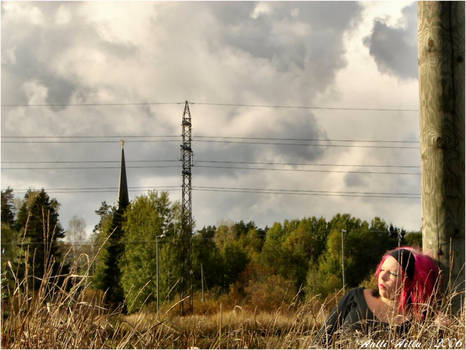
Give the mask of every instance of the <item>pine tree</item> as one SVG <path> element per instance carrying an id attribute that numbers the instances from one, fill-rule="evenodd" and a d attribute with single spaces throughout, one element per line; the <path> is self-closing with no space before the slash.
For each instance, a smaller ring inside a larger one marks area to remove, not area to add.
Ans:
<path id="1" fill-rule="evenodd" d="M 125 165 L 124 144 L 122 140 L 121 166 L 118 199 L 118 206 L 111 216 L 111 224 L 108 231 L 106 230 L 102 232 L 106 241 L 101 253 L 94 278 L 96 286 L 105 291 L 107 301 L 114 306 L 119 305 L 123 300 L 123 289 L 121 283 L 121 277 L 120 262 L 122 258 L 124 250 L 123 245 L 124 232 L 123 227 L 125 219 L 125 212 L 129 204 L 129 199 Z M 96 213 L 99 214 L 99 210 L 104 212 L 109 209 L 104 201 L 105 206 L 101 207 Z"/>
<path id="2" fill-rule="evenodd" d="M 10 226 L 14 226 L 14 220 L 15 216 L 14 211 L 14 206 L 13 199 L 14 201 L 13 190 L 9 186 L 5 191 L 1 191 L 1 222 Z"/>
<path id="3" fill-rule="evenodd" d="M 62 258 L 62 253 L 60 249 L 58 239 L 64 238 L 64 231 L 59 221 L 59 213 L 58 215 L 59 204 L 56 199 L 51 199 L 43 188 L 41 191 L 28 190 L 25 195 L 23 204 L 19 210 L 16 225 L 16 229 L 20 234 L 24 234 L 26 240 L 25 242 L 28 252 L 28 265 L 33 277 L 33 287 L 37 289 L 40 284 L 35 282 L 37 278 L 42 278 L 47 270 L 51 268 L 53 275 L 58 272 L 58 268 Z"/>

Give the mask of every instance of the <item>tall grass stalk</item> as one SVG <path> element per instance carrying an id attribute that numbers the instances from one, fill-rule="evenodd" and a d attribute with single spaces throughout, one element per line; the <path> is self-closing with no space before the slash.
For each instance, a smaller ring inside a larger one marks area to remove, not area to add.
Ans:
<path id="1" fill-rule="evenodd" d="M 74 263 L 68 273 L 63 273 L 63 264 L 54 275 L 54 260 L 49 258 L 42 278 L 32 277 L 26 263 L 23 279 L 11 263 L 7 263 L 8 271 L 2 271 L 2 281 L 7 273 L 14 280 L 13 288 L 2 282 L 2 295 L 6 293 L 9 297 L 2 302 L 2 348 L 11 348 L 199 348 L 321 348 L 319 331 L 330 310 L 340 297 L 341 293 L 322 301 L 316 296 L 300 302 L 297 297 L 288 305 L 281 303 L 274 312 L 263 311 L 252 305 L 232 305 L 208 295 L 203 304 L 201 295 L 195 295 L 194 306 L 199 313 L 181 317 L 174 311 L 180 300 L 175 303 L 163 305 L 160 318 L 148 308 L 129 316 L 122 312 L 123 308 L 107 309 L 104 302 L 105 294 L 92 290 L 90 282 L 90 271 L 95 259 L 82 253 L 77 259 L 84 260 L 88 266 L 79 273 L 78 264 Z M 416 348 L 465 348 L 465 306 L 457 313 L 451 312 L 451 302 L 460 294 L 451 290 L 439 301 L 438 309 L 446 318 L 441 323 L 435 315 L 429 314 L 424 322 L 414 322 L 405 340 L 420 343 Z M 381 337 L 390 342 L 386 348 L 409 348 L 408 343 L 403 345 L 394 333 L 390 331 L 385 334 L 350 334 L 337 340 L 333 347 L 340 348 L 359 348 Z M 29 283 L 41 283 L 35 291 Z M 32 252 L 26 251 L 25 263 Z"/>

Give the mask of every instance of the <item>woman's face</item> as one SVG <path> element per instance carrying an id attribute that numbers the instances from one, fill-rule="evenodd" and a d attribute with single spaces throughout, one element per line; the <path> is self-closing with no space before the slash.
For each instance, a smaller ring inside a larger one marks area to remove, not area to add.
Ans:
<path id="1" fill-rule="evenodd" d="M 395 300 L 401 291 L 402 281 L 402 268 L 395 258 L 388 256 L 382 264 L 378 278 L 378 284 L 379 294 L 386 299 Z"/>

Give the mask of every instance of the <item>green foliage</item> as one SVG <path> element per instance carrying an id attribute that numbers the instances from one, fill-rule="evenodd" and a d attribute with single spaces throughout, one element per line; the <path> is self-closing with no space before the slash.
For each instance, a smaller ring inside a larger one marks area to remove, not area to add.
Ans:
<path id="1" fill-rule="evenodd" d="M 415 247 L 422 248 L 422 233 L 420 232 L 410 232 L 406 234 L 404 238 L 404 243 L 405 245 Z"/>
<path id="2" fill-rule="evenodd" d="M 95 261 L 92 282 L 93 286 L 98 289 L 105 291 L 107 287 L 105 283 L 105 277 L 107 269 L 106 265 L 109 259 L 108 248 L 109 244 L 108 240 L 112 233 L 112 226 L 113 216 L 116 212 L 116 208 L 109 205 L 104 201 L 99 209 L 95 211 L 100 217 L 100 221 L 95 227 L 91 239 L 94 250 L 94 254 L 97 254 L 97 250 L 101 247 L 100 252 Z"/>
<path id="3" fill-rule="evenodd" d="M 156 238 L 165 235 L 164 239 L 159 239 L 160 283 L 160 300 L 165 299 L 171 288 L 178 280 L 181 274 L 179 265 L 180 251 L 179 241 L 175 229 L 179 223 L 179 205 L 170 203 L 167 193 L 150 192 L 146 195 L 138 197 L 131 203 L 126 212 L 123 228 L 125 234 L 123 238 L 124 252 L 120 266 L 122 273 L 122 285 L 129 312 L 137 310 L 142 306 L 144 302 L 150 303 L 156 300 L 157 281 Z"/>
<path id="4" fill-rule="evenodd" d="M 94 229 L 94 242 L 98 247 L 102 246 L 96 265 L 95 275 L 93 281 L 95 287 L 106 292 L 106 299 L 110 304 L 117 305 L 123 301 L 124 295 L 121 283 L 121 272 L 119 264 L 123 254 L 124 249 L 122 240 L 124 235 L 124 216 L 126 207 L 111 207 L 104 201 L 101 206 L 96 212 L 101 218 L 99 223 Z"/>
<path id="5" fill-rule="evenodd" d="M 3 287 L 8 287 L 12 288 L 14 285 L 14 278 L 12 274 L 12 269 L 15 274 L 21 275 L 22 271 L 19 270 L 21 258 L 24 256 L 24 250 L 20 247 L 21 237 L 18 231 L 14 229 L 15 224 L 14 215 L 14 207 L 13 200 L 14 202 L 13 190 L 8 187 L 5 191 L 1 191 L 1 273 L 1 282 Z M 2 297 L 6 297 L 6 294 L 2 293 Z"/>
<path id="6" fill-rule="evenodd" d="M 343 215 L 338 214 L 329 222 L 332 229 L 327 240 L 327 248 L 324 254 L 320 257 L 317 267 L 314 263 L 310 269 L 307 276 L 307 290 L 309 294 L 318 294 L 325 296 L 342 287 L 342 230 L 346 230 L 344 243 L 345 255 L 345 282 L 347 287 L 354 287 L 360 284 L 377 265 L 382 255 L 388 250 L 396 247 L 397 239 L 390 235 L 389 229 L 384 221 L 377 217 L 372 220 L 370 226 L 367 222 L 354 218 L 347 214 Z"/>
<path id="7" fill-rule="evenodd" d="M 2 299 L 7 298 L 11 295 L 15 285 L 15 277 L 21 279 L 23 278 L 24 272 L 24 248 L 20 245 L 21 241 L 21 237 L 18 231 L 14 230 L 10 225 L 2 222 L 1 225 L 1 275 L 2 295 Z"/>
<path id="8" fill-rule="evenodd" d="M 240 274 L 245 268 L 249 261 L 247 254 L 237 241 L 234 241 L 226 243 L 221 251 L 221 255 L 223 259 L 223 286 L 226 288 L 237 280 Z"/>
<path id="9" fill-rule="evenodd" d="M 59 263 L 62 259 L 62 253 L 57 240 L 64 237 L 64 232 L 60 223 L 58 213 L 59 203 L 54 199 L 50 199 L 47 193 L 43 189 L 39 191 L 28 190 L 25 195 L 23 204 L 19 210 L 17 220 L 15 225 L 17 230 L 25 235 L 25 241 L 28 251 L 28 263 L 31 273 L 31 275 L 41 279 L 47 269 L 51 268 L 54 274 L 58 271 Z M 35 282 L 36 278 L 33 278 L 33 288 L 38 288 L 40 284 Z"/>
<path id="10" fill-rule="evenodd" d="M 242 235 L 239 240 L 240 245 L 241 245 L 247 254 L 249 259 L 252 261 L 258 261 L 264 243 L 265 237 L 265 231 L 255 227 L 250 229 L 247 233 Z"/>
<path id="11" fill-rule="evenodd" d="M 273 268 L 274 272 L 289 280 L 294 281 L 296 290 L 305 285 L 309 266 L 310 263 L 315 264 L 324 249 L 328 233 L 328 228 L 325 219 L 313 217 L 300 220 L 285 221 L 283 225 L 279 223 L 275 223 L 267 233 L 266 239 L 261 254 L 261 263 L 265 265 Z"/>
<path id="12" fill-rule="evenodd" d="M 15 215 L 14 210 L 14 199 L 13 190 L 9 186 L 5 191 L 1 191 L 1 222 L 10 226 L 13 226 L 14 224 Z"/>
<path id="13" fill-rule="evenodd" d="M 213 239 L 215 232 L 215 227 L 209 227 L 201 229 L 192 239 L 193 256 L 193 285 L 194 289 L 202 289 L 202 282 L 201 278 L 203 277 L 204 281 L 204 287 L 205 289 L 217 286 L 221 286 L 223 281 L 222 274 L 223 276 L 223 259 L 218 248 Z"/>
<path id="14" fill-rule="evenodd" d="M 282 248 L 282 244 L 286 237 L 286 232 L 284 226 L 279 223 L 275 223 L 267 232 L 265 240 L 260 256 L 260 262 L 264 265 L 272 268 L 275 273 L 279 273 L 286 274 L 286 269 L 287 259 L 286 252 Z"/>
<path id="15" fill-rule="evenodd" d="M 346 214 L 337 214 L 328 222 L 323 218 L 312 217 L 273 223 L 271 228 L 260 229 L 253 222 L 223 223 L 218 227 L 208 226 L 201 229 L 192 238 L 192 279 L 194 291 L 200 290 L 204 281 L 204 291 L 220 290 L 236 301 L 245 298 L 257 300 L 262 299 L 270 292 L 270 297 L 263 302 L 268 305 L 281 293 L 286 301 L 289 293 L 296 295 L 296 291 L 305 291 L 309 295 L 319 294 L 324 297 L 342 287 L 341 260 L 341 232 L 345 229 L 345 271 L 346 287 L 358 286 L 372 272 L 385 251 L 396 246 L 398 234 L 404 231 L 392 226 L 388 227 L 382 219 L 375 217 L 370 223 Z M 123 227 L 125 234 L 121 241 L 124 246 L 124 255 L 119 265 L 122 272 L 122 285 L 129 311 L 138 310 L 143 303 L 153 303 L 156 299 L 156 277 L 155 236 L 166 235 L 159 242 L 160 279 L 159 294 L 161 304 L 174 298 L 181 281 L 182 242 L 175 228 L 179 223 L 179 206 L 170 203 L 167 194 L 152 192 L 135 200 L 127 210 Z M 108 232 L 113 226 L 114 209 L 104 205 L 100 209 L 101 221 L 97 228 L 99 232 Z M 103 251 L 104 260 L 108 251 Z M 99 280 L 99 270 L 95 278 Z"/>

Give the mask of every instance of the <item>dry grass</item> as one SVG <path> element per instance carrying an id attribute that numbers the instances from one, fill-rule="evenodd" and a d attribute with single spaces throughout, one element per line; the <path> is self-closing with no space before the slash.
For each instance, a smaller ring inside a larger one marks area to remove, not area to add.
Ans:
<path id="1" fill-rule="evenodd" d="M 164 305 L 158 318 L 155 312 L 142 312 L 126 316 L 119 310 L 107 310 L 103 305 L 104 296 L 89 288 L 89 270 L 79 276 L 74 269 L 62 278 L 64 285 L 58 285 L 56 276 L 52 276 L 50 270 L 40 282 L 40 288 L 33 294 L 27 279 L 17 280 L 13 289 L 8 291 L 10 296 L 2 306 L 2 348 L 222 348 L 308 348 L 319 347 L 319 330 L 331 307 L 341 295 L 336 295 L 322 304 L 316 297 L 304 302 L 294 301 L 287 305 L 282 304 L 273 312 L 261 311 L 248 305 L 234 305 L 225 297 L 216 298 L 210 297 L 203 303 L 197 295 L 194 310 L 200 314 L 182 317 L 178 315 L 178 305 Z M 441 348 L 465 348 L 465 311 L 452 315 L 448 306 L 453 294 L 444 300 L 442 308 L 450 323 L 440 325 L 432 318 L 413 325 L 404 344 L 398 344 L 398 348 L 434 348 L 436 344 Z M 336 341 L 335 348 L 358 348 L 366 341 L 374 341 L 372 348 L 378 339 L 387 340 L 387 346 L 380 342 L 378 347 L 395 348 L 400 339 L 389 333 L 380 335 L 372 334 L 368 336 L 352 334 Z M 10 267 L 9 274 L 15 276 Z"/>

